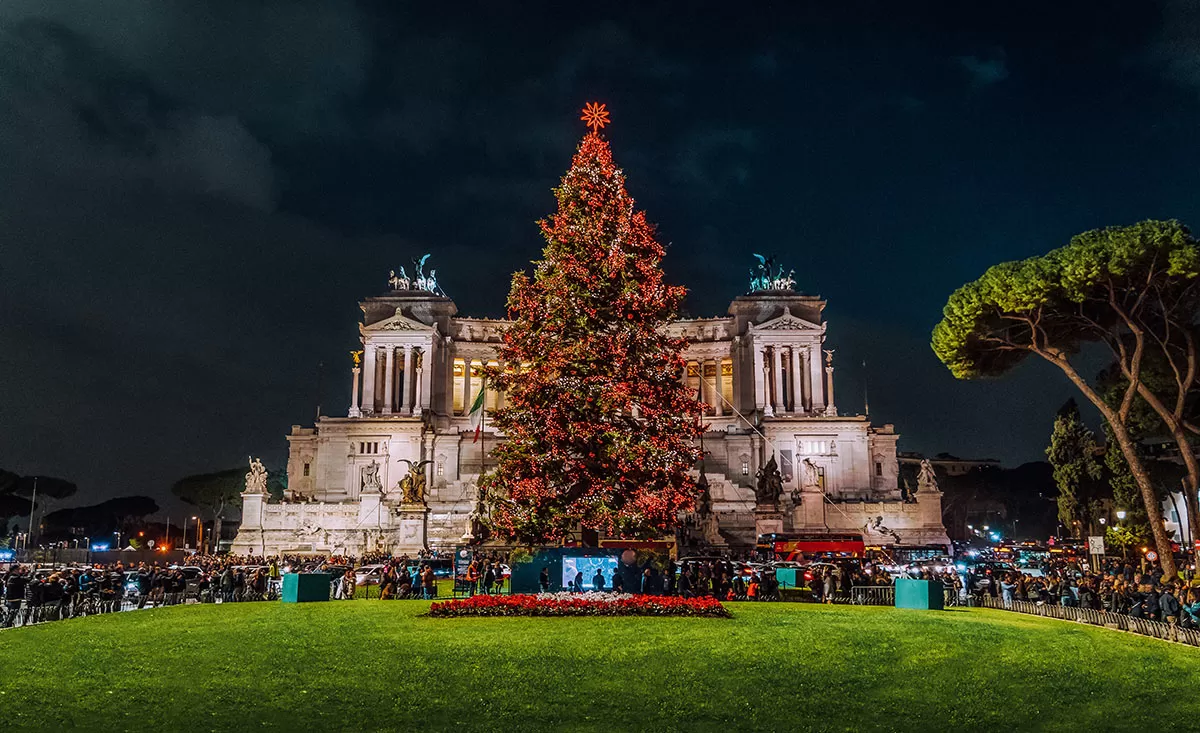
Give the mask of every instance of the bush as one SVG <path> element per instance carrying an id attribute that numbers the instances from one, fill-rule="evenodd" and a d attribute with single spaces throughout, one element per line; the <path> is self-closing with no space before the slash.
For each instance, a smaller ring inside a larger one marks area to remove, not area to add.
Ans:
<path id="1" fill-rule="evenodd" d="M 432 603 L 429 615 L 440 618 L 482 616 L 508 617 L 519 616 L 565 617 L 570 616 L 676 616 L 726 618 L 731 617 L 728 611 L 716 598 L 684 598 L 668 596 L 631 595 L 598 593 L 581 595 L 577 594 L 560 593 L 533 595 L 479 595 L 464 599 Z"/>

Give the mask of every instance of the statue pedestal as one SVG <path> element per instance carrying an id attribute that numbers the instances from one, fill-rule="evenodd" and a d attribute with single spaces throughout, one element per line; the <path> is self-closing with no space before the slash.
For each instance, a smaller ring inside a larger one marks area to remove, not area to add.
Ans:
<path id="1" fill-rule="evenodd" d="M 784 515 L 777 504 L 764 505 L 760 504 L 755 507 L 755 531 L 756 537 L 768 534 L 781 534 L 784 530 Z"/>
<path id="2" fill-rule="evenodd" d="M 412 552 L 427 549 L 427 521 L 430 510 L 425 504 L 404 503 L 397 509 L 399 533 L 398 543 L 393 552 Z"/>
<path id="3" fill-rule="evenodd" d="M 705 516 L 701 521 L 701 530 L 703 538 L 706 544 L 715 549 L 722 550 L 727 548 L 727 543 L 719 531 L 719 525 L 716 516 L 710 513 Z"/>

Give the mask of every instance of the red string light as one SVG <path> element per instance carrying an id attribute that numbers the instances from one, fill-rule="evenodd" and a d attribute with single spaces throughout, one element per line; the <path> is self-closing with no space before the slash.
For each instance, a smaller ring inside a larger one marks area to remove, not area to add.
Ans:
<path id="1" fill-rule="evenodd" d="M 697 489 L 688 472 L 699 458 L 694 440 L 704 429 L 694 418 L 704 407 L 679 379 L 684 341 L 667 336 L 662 328 L 674 318 L 686 290 L 666 283 L 659 263 L 665 254 L 643 212 L 636 210 L 608 145 L 595 131 L 608 121 L 602 104 L 584 108 L 591 132 L 584 137 L 557 191 L 558 211 L 539 223 L 546 245 L 531 278 L 520 272 L 514 277 L 508 303 L 512 324 L 498 353 L 503 362 L 522 364 L 520 371 L 491 370 L 488 378 L 506 393 L 508 406 L 496 412 L 494 423 L 508 439 L 492 451 L 499 467 L 481 480 L 493 497 L 492 527 L 507 539 L 529 542 L 558 541 L 579 526 L 621 536 L 648 536 L 674 528 L 679 512 L 693 507 Z"/>

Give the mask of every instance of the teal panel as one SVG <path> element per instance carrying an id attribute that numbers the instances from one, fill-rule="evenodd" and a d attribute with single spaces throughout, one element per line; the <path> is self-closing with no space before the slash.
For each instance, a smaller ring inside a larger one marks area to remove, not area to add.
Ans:
<path id="1" fill-rule="evenodd" d="M 288 573 L 283 575 L 282 602 L 289 603 L 325 601 L 330 600 L 330 592 L 333 576 L 325 573 Z"/>
<path id="2" fill-rule="evenodd" d="M 895 607 L 926 610 L 944 610 L 944 588 L 941 582 L 935 581 L 908 579 L 901 578 L 895 581 Z"/>

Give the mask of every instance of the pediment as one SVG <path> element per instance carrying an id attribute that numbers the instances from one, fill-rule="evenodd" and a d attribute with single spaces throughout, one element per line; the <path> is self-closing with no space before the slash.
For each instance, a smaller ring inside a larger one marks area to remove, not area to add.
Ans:
<path id="1" fill-rule="evenodd" d="M 402 309 L 398 307 L 394 315 L 372 324 L 360 327 L 360 332 L 414 332 L 429 333 L 436 332 L 436 327 L 427 325 L 403 315 Z"/>
<path id="2" fill-rule="evenodd" d="M 777 317 L 756 325 L 751 325 L 749 330 L 753 332 L 764 331 L 813 331 L 824 332 L 824 326 L 798 317 L 791 313 L 790 308 L 784 307 L 784 313 Z"/>

